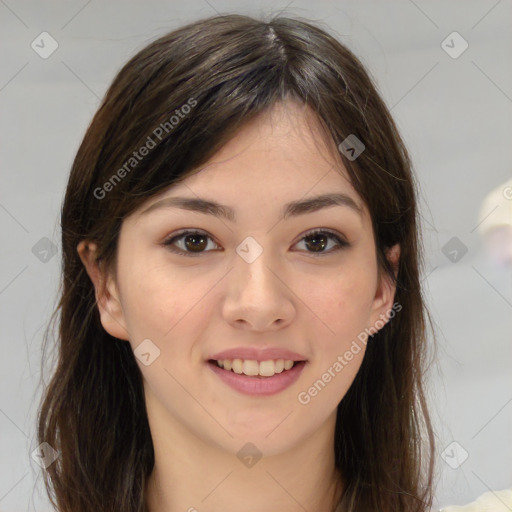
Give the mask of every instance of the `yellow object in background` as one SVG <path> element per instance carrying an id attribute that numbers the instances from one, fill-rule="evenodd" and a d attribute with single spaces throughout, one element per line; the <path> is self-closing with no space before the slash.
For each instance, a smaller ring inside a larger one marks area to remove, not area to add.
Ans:
<path id="1" fill-rule="evenodd" d="M 499 491 L 492 491 L 486 492 L 479 497 L 474 502 L 461 506 L 450 506 L 440 509 L 440 512 L 512 512 L 512 488 Z"/>

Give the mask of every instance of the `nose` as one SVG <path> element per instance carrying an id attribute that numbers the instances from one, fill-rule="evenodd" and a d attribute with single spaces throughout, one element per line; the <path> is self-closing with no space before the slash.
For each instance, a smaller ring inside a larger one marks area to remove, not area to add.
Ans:
<path id="1" fill-rule="evenodd" d="M 234 263 L 235 268 L 230 273 L 230 277 L 223 306 L 223 315 L 226 321 L 235 327 L 258 331 L 273 330 L 282 328 L 290 324 L 296 313 L 291 283 L 286 283 L 286 277 L 276 266 L 269 256 L 270 251 L 264 251 L 253 261 L 249 263 L 240 257 L 236 257 Z"/>

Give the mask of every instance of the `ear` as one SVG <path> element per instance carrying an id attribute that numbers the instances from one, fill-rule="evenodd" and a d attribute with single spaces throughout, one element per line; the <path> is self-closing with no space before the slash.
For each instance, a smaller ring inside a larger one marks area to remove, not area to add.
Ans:
<path id="1" fill-rule="evenodd" d="M 97 263 L 97 245 L 93 242 L 82 240 L 77 247 L 77 251 L 95 288 L 95 294 L 102 324 L 104 328 L 110 335 L 123 340 L 129 340 L 128 332 L 126 327 L 124 315 L 119 297 L 119 292 L 114 277 Z"/>
<path id="2" fill-rule="evenodd" d="M 396 288 L 395 282 L 391 279 L 387 273 L 379 271 L 379 282 L 374 299 L 372 312 L 371 315 L 371 326 L 378 330 L 383 327 L 382 322 L 387 323 L 389 316 L 388 312 L 392 309 Z M 396 279 L 398 272 L 400 253 L 400 245 L 396 243 L 396 245 L 386 250 L 386 257 L 393 267 L 395 278 Z"/>

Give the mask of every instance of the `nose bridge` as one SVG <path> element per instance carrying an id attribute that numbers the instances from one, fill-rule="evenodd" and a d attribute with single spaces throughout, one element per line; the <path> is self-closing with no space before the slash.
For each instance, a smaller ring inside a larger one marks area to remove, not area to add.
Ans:
<path id="1" fill-rule="evenodd" d="M 276 271 L 271 268 L 275 263 L 272 259 L 271 250 L 263 246 L 252 237 L 247 237 L 237 248 L 236 252 L 238 256 L 235 266 L 237 275 L 240 280 L 242 288 L 240 292 L 248 291 L 252 294 L 255 290 L 267 295 L 269 291 L 276 286 Z"/>
<path id="2" fill-rule="evenodd" d="M 254 238 L 248 236 L 237 248 L 237 255 L 234 261 L 234 268 L 224 307 L 224 314 L 227 321 L 234 322 L 243 321 L 260 330 L 264 330 L 275 323 L 281 325 L 284 320 L 289 321 L 293 314 L 293 305 L 287 292 L 288 288 L 283 283 L 278 269 L 279 265 L 273 256 L 272 251 L 259 244 Z"/>

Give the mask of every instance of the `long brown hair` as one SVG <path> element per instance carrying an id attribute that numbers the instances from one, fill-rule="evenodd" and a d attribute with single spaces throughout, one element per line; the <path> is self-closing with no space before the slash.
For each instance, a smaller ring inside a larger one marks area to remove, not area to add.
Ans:
<path id="1" fill-rule="evenodd" d="M 84 238 L 98 243 L 98 264 L 105 269 L 115 265 L 118 236 L 123 219 L 152 196 L 189 175 L 223 146 L 240 125 L 286 98 L 297 99 L 314 110 L 331 142 L 337 146 L 351 134 L 364 143 L 365 149 L 355 161 L 342 152 L 338 153 L 357 192 L 367 205 L 372 218 L 379 269 L 396 282 L 395 300 L 402 310 L 369 340 L 362 365 L 348 392 L 338 405 L 334 447 L 336 464 L 344 476 L 343 511 L 426 511 L 431 507 L 434 469 L 434 436 L 428 412 L 423 380 L 427 369 L 427 322 L 430 316 L 423 300 L 419 275 L 422 258 L 416 200 L 417 188 L 409 155 L 390 114 L 366 69 L 350 50 L 320 27 L 300 18 L 276 17 L 267 22 L 238 14 L 203 19 L 166 34 L 140 51 L 119 71 L 86 132 L 71 169 L 61 213 L 63 268 L 60 299 L 50 325 L 59 313 L 58 356 L 51 380 L 45 389 L 38 417 L 38 439 L 60 452 L 56 461 L 44 470 L 44 481 L 51 500 L 59 512 L 141 512 L 145 510 L 145 485 L 155 460 L 145 405 L 141 374 L 129 342 L 114 338 L 102 328 L 93 285 L 77 253 L 77 246 Z M 386 249 L 400 243 L 401 251 L 397 277 L 386 257 Z M 152 148 L 143 158 L 132 160 L 133 152 L 145 145 Z"/>

